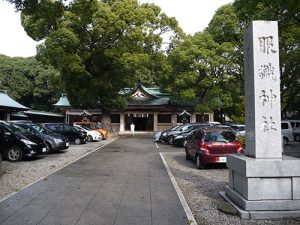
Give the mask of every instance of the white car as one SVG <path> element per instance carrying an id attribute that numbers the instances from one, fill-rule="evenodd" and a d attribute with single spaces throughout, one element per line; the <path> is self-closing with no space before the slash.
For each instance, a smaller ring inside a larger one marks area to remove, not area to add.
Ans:
<path id="1" fill-rule="evenodd" d="M 101 134 L 98 132 L 89 128 L 78 125 L 74 125 L 75 128 L 87 133 L 88 139 L 89 142 L 96 141 L 97 141 L 101 140 Z"/>
<path id="2" fill-rule="evenodd" d="M 290 142 L 295 140 L 294 139 L 292 127 L 290 122 L 286 121 L 281 121 L 281 132 L 283 140 L 283 146 L 287 145 L 289 141 Z"/>
<path id="3" fill-rule="evenodd" d="M 156 133 L 155 133 L 154 137 L 153 137 L 155 142 L 159 142 L 160 141 L 160 137 L 162 132 L 160 131 Z"/>
<path id="4" fill-rule="evenodd" d="M 231 126 L 234 130 L 236 134 L 236 136 L 245 136 L 246 134 L 246 129 L 245 125 L 241 124 L 232 124 Z"/>

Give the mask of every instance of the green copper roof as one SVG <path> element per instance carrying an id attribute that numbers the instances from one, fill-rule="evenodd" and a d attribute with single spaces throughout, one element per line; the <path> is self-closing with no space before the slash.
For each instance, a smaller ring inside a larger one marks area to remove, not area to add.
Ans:
<path id="1" fill-rule="evenodd" d="M 118 93 L 122 94 L 121 95 L 129 96 L 133 94 L 138 90 L 139 90 L 146 95 L 152 98 L 167 98 L 171 96 L 171 94 L 169 93 L 162 93 L 160 89 L 161 88 L 153 88 L 155 87 L 148 88 L 139 83 L 138 82 L 134 88 L 126 88 Z"/>
<path id="2" fill-rule="evenodd" d="M 0 90 L 0 108 L 3 108 L 8 109 L 21 111 L 28 110 L 28 108 L 20 104 L 11 98 L 7 95 L 6 91 L 4 91 Z"/>
<path id="3" fill-rule="evenodd" d="M 67 97 L 66 94 L 62 94 L 58 102 L 54 104 L 53 105 L 58 108 L 71 107 L 71 106 Z"/>
<path id="4" fill-rule="evenodd" d="M 44 116 L 59 117 L 65 117 L 62 115 L 57 113 L 49 112 L 34 110 L 30 110 L 23 113 L 27 114 L 25 115 L 31 115 Z"/>

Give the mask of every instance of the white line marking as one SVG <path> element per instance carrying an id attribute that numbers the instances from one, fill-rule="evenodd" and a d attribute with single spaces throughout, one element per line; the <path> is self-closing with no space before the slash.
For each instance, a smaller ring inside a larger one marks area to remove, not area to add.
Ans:
<path id="1" fill-rule="evenodd" d="M 23 188 L 16 192 L 14 192 L 0 199 L 0 203 L 16 194 L 17 193 L 36 183 L 41 180 L 42 180 L 58 171 L 68 166 L 73 163 L 90 154 L 102 148 L 118 139 L 118 136 L 117 138 L 99 147 L 98 147 L 91 151 L 85 154 L 80 157 L 69 163 L 47 175 L 42 177 L 39 179 L 27 185 Z"/>
<path id="2" fill-rule="evenodd" d="M 160 156 L 166 169 L 169 176 L 177 194 L 183 207 L 190 225 L 197 225 L 197 223 L 186 200 L 177 183 L 174 176 L 173 175 L 162 153 L 160 153 Z"/>
<path id="3" fill-rule="evenodd" d="M 158 142 L 155 142 L 156 148 L 159 149 L 159 147 L 157 143 Z"/>

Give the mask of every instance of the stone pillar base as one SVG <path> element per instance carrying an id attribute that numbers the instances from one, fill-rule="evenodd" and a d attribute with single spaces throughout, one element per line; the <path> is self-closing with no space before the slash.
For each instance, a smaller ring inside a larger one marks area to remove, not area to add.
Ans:
<path id="1" fill-rule="evenodd" d="M 260 159 L 252 158 L 242 155 L 229 155 L 227 158 L 227 166 L 229 169 L 229 185 L 226 189 L 225 194 L 228 199 L 237 207 L 249 213 L 249 218 L 257 219 L 276 218 L 290 216 L 300 216 L 300 159 L 292 157 L 285 156 L 281 159 Z"/>

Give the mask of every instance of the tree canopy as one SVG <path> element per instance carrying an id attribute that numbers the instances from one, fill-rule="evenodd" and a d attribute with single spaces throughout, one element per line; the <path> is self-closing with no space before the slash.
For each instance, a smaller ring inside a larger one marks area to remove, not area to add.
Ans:
<path id="1" fill-rule="evenodd" d="M 219 8 L 205 30 L 194 35 L 185 36 L 179 27 L 175 18 L 171 18 L 162 13 L 160 8 L 153 4 L 139 4 L 137 0 L 75 0 L 70 2 L 46 0 L 9 0 L 18 10 L 22 11 L 22 23 L 28 35 L 35 40 L 45 40 L 38 48 L 37 59 L 53 66 L 60 71 L 62 81 L 72 105 L 80 107 L 95 108 L 99 107 L 104 111 L 108 111 L 113 108 L 123 108 L 126 104 L 126 100 L 119 96 L 119 91 L 126 87 L 133 87 L 136 81 L 141 81 L 144 85 L 159 86 L 174 93 L 174 97 L 181 100 L 187 100 L 196 102 L 196 111 L 201 112 L 209 112 L 213 111 L 225 113 L 238 122 L 243 122 L 244 108 L 243 32 L 251 20 L 277 20 L 279 24 L 280 56 L 282 103 L 283 112 L 294 111 L 299 111 L 300 103 L 299 89 L 300 81 L 299 64 L 300 52 L 299 48 L 300 36 L 300 2 L 296 0 L 283 1 L 279 0 L 235 0 L 233 4 L 228 4 Z M 170 34 L 170 46 L 162 51 L 163 42 L 162 35 L 166 33 Z"/>
<path id="2" fill-rule="evenodd" d="M 283 116 L 286 112 L 299 111 L 300 105 L 300 67 L 299 61 L 300 57 L 300 2 L 296 0 L 283 1 L 279 0 L 263 0 L 265 1 L 257 0 L 236 0 L 233 5 L 237 16 L 238 16 L 240 23 L 246 26 L 252 20 L 273 20 L 278 21 L 279 29 L 280 64 L 281 82 L 281 95 Z"/>
<path id="3" fill-rule="evenodd" d="M 0 88 L 7 90 L 9 95 L 14 99 L 24 105 L 31 108 L 36 109 L 43 110 L 47 110 L 51 109 L 52 104 L 56 102 L 60 92 L 62 91 L 59 80 L 60 80 L 59 72 L 50 66 L 46 66 L 39 62 L 33 57 L 29 58 L 23 58 L 19 57 L 11 58 L 7 56 L 0 55 Z"/>
<path id="4" fill-rule="evenodd" d="M 121 108 L 125 106 L 125 101 L 118 92 L 126 87 L 133 87 L 138 80 L 147 85 L 158 85 L 159 77 L 169 70 L 165 53 L 161 50 L 162 44 L 162 34 L 169 33 L 171 38 L 178 38 L 182 33 L 175 19 L 166 16 L 159 7 L 152 4 L 139 4 L 137 0 L 74 0 L 67 6 L 57 1 L 43 1 L 32 3 L 35 1 L 13 1 L 22 12 L 22 23 L 28 35 L 37 40 L 45 39 L 45 42 L 38 47 L 38 59 L 50 64 L 60 71 L 63 83 L 73 106 L 82 107 L 99 107 L 104 111 L 108 111 L 113 108 Z"/>

